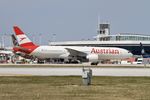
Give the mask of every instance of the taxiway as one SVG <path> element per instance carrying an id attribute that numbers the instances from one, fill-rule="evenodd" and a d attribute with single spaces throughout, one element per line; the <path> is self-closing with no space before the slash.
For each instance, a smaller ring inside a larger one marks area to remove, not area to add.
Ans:
<path id="1" fill-rule="evenodd" d="M 60 68 L 61 67 L 55 68 L 57 67 L 53 68 L 43 67 L 44 68 L 39 67 L 41 68 L 36 68 L 32 67 L 28 68 L 20 68 L 14 67 L 16 68 L 9 67 L 3 68 L 5 67 L 1 67 L 0 70 L 0 76 L 81 76 L 82 74 L 82 68 L 66 68 L 68 67 L 62 68 L 64 67 Z M 91 68 L 93 73 L 93 76 L 150 76 L 150 68 Z"/>

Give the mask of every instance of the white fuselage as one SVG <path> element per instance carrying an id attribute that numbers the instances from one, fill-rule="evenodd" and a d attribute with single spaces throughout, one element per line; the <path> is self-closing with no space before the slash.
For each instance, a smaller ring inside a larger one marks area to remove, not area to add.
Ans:
<path id="1" fill-rule="evenodd" d="M 67 50 L 63 48 L 58 46 L 59 47 L 55 46 L 40 46 L 34 50 L 30 55 L 31 55 L 35 56 L 39 58 L 65 58 L 69 56 L 69 54 Z"/>
<path id="2" fill-rule="evenodd" d="M 32 55 L 38 58 L 44 59 L 45 58 L 69 58 L 67 57 L 71 54 L 70 53 L 66 48 L 67 48 L 77 51 L 82 52 L 88 55 L 98 55 L 98 59 L 100 60 L 105 59 L 123 59 L 132 57 L 132 53 L 131 53 L 127 50 L 119 48 L 105 47 L 84 47 L 68 46 L 40 46 L 34 50 L 30 55 Z"/>

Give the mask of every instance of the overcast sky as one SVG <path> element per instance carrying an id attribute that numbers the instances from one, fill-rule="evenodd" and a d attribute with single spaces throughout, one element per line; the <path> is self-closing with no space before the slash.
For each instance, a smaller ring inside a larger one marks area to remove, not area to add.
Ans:
<path id="1" fill-rule="evenodd" d="M 56 34 L 55 39 L 56 41 L 60 41 L 88 39 L 92 39 L 92 37 L 96 35 L 96 32 L 98 20 L 98 16 L 100 16 L 101 23 L 102 22 L 109 22 L 111 25 L 111 34 L 114 34 L 122 32 L 129 32 L 136 33 L 149 34 L 150 32 L 150 0 L 0 0 L 0 34 L 4 34 L 5 33 L 10 34 L 14 33 L 13 30 L 13 25 L 17 25 L 22 28 L 22 29 L 26 34 L 27 32 L 30 37 L 34 36 L 34 41 L 38 42 L 39 36 L 39 34 L 41 34 L 42 40 L 42 44 L 48 44 L 48 41 L 52 41 L 53 39 L 53 34 Z M 9 42 L 10 43 L 9 41 L 5 40 L 5 42 Z"/>

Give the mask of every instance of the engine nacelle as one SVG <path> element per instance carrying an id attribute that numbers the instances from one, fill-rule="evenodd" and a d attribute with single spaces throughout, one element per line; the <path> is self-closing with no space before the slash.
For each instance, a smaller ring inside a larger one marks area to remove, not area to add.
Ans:
<path id="1" fill-rule="evenodd" d="M 61 58 L 68 59 L 69 57 L 69 53 L 66 53 L 59 56 L 59 58 Z"/>
<path id="2" fill-rule="evenodd" d="M 90 61 L 88 62 L 98 62 L 99 60 L 99 56 L 96 54 L 90 54 L 89 56 L 88 54 L 86 58 Z"/>

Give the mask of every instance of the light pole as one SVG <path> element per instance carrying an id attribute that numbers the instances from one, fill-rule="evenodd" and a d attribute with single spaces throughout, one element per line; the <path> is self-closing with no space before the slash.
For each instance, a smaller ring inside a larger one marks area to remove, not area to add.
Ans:
<path id="1" fill-rule="evenodd" d="M 3 40 L 3 36 L 2 38 L 3 34 L 2 34 L 0 38 L 1 38 L 1 42 L 0 40 L 1 44 L 1 48 L 2 48 Z"/>
<path id="2" fill-rule="evenodd" d="M 2 47 L 5 48 L 5 45 L 6 33 L 4 33 L 2 39 L 2 43 L 3 41 Z"/>
<path id="3" fill-rule="evenodd" d="M 55 42 L 56 36 L 56 34 L 52 34 L 52 42 Z"/>
<path id="4" fill-rule="evenodd" d="M 39 45 L 41 45 L 41 44 L 42 40 L 41 42 L 42 36 L 42 34 L 39 34 Z"/>
<path id="5" fill-rule="evenodd" d="M 35 44 L 35 34 L 32 34 L 31 36 L 32 38 L 32 40 Z"/>

